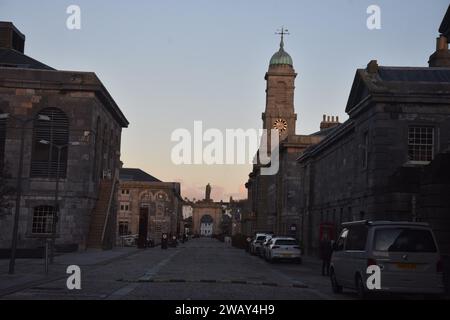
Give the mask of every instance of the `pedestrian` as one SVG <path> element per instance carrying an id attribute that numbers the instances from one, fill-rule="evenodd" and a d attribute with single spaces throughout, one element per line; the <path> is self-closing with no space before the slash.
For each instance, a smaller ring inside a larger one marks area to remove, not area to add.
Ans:
<path id="1" fill-rule="evenodd" d="M 173 235 L 172 238 L 172 247 L 177 247 L 178 242 L 177 239 L 176 235 Z"/>
<path id="2" fill-rule="evenodd" d="M 165 233 L 162 234 L 161 243 L 161 249 L 168 249 L 168 235 Z"/>
<path id="3" fill-rule="evenodd" d="M 329 276 L 330 263 L 331 259 L 332 251 L 332 244 L 330 240 L 329 239 L 328 234 L 325 233 L 320 244 L 320 254 L 322 262 L 322 275 L 325 276 Z"/>

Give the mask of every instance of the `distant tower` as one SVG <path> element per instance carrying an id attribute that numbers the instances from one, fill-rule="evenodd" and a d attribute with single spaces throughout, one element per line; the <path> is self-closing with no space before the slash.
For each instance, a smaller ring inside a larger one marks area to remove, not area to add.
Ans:
<path id="1" fill-rule="evenodd" d="M 205 201 L 209 202 L 210 200 L 211 202 L 211 187 L 209 183 L 208 184 L 205 189 Z"/>
<path id="2" fill-rule="evenodd" d="M 267 85 L 266 90 L 266 106 L 265 111 L 262 115 L 263 124 L 263 128 L 268 130 L 273 129 L 278 129 L 280 134 L 280 141 L 291 135 L 295 135 L 296 129 L 296 124 L 297 116 L 294 110 L 294 101 L 295 79 L 297 75 L 293 67 L 293 62 L 291 57 L 284 49 L 284 35 L 289 34 L 287 30 L 283 28 L 277 34 L 281 35 L 281 38 L 279 51 L 274 54 L 270 60 L 269 69 L 265 76 Z"/>

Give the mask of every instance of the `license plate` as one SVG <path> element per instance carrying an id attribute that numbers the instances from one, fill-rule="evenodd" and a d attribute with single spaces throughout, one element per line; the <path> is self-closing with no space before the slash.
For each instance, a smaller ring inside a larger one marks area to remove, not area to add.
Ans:
<path id="1" fill-rule="evenodd" d="M 283 253 L 282 256 L 285 257 L 290 257 L 293 256 L 289 253 Z"/>
<path id="2" fill-rule="evenodd" d="M 415 270 L 416 268 L 416 264 L 410 263 L 397 263 L 397 267 L 400 269 L 407 270 Z"/>

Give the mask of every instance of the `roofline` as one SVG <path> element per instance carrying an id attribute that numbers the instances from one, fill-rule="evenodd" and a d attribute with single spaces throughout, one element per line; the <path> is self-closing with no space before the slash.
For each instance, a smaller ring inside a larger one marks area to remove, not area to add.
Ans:
<path id="1" fill-rule="evenodd" d="M 25 34 L 24 34 L 15 26 L 13 22 L 9 21 L 0 21 L 0 26 L 4 25 L 10 27 L 20 36 L 25 40 L 26 38 Z"/>
<path id="2" fill-rule="evenodd" d="M 349 131 L 354 128 L 352 119 L 349 119 L 340 125 L 335 127 L 335 130 L 325 137 L 322 141 L 317 144 L 312 146 L 312 149 L 308 150 L 308 149 L 299 157 L 295 161 L 300 162 L 306 159 L 319 153 L 331 143 L 342 138 Z"/>
<path id="3" fill-rule="evenodd" d="M 93 91 L 100 100 L 103 103 L 107 106 L 111 114 L 119 123 L 122 127 L 127 128 L 129 123 L 117 104 L 99 78 L 94 72 L 58 70 L 31 69 L 23 68 L 8 68 L 0 67 L 0 70 L 5 69 L 9 71 L 22 71 L 27 73 L 25 74 L 36 73 L 45 73 L 49 75 L 59 74 L 71 79 L 76 75 L 92 76 L 94 79 L 94 83 L 84 83 L 76 82 L 72 83 L 63 81 L 66 79 L 43 79 L 40 76 L 38 81 L 32 79 L 14 78 L 7 74 L 4 78 L 0 76 L 0 86 L 7 87 L 13 87 L 43 89 L 43 90 L 50 89 L 73 91 Z"/>

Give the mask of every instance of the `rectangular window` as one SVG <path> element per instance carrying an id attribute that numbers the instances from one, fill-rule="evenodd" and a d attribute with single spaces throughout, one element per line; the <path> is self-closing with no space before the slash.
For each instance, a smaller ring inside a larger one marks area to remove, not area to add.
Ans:
<path id="1" fill-rule="evenodd" d="M 429 252 L 433 253 L 437 251 L 437 248 L 433 237 L 430 231 L 425 229 L 403 228 L 388 228 L 384 229 L 378 229 L 375 233 L 374 250 L 378 251 L 393 252 Z"/>
<path id="2" fill-rule="evenodd" d="M 434 127 L 421 127 L 415 126 L 413 127 L 409 127 L 408 132 L 408 161 L 415 163 L 427 163 L 433 160 L 434 154 Z"/>
<path id="3" fill-rule="evenodd" d="M 41 206 L 34 208 L 32 223 L 32 234 L 51 234 L 53 227 L 53 219 L 55 212 L 54 207 L 50 206 Z"/>
<path id="4" fill-rule="evenodd" d="M 121 203 L 120 206 L 120 211 L 129 211 L 130 208 L 129 203 Z"/>
<path id="5" fill-rule="evenodd" d="M 364 251 L 366 246 L 367 236 L 368 230 L 366 226 L 354 226 L 349 229 L 345 250 L 358 251 Z"/>

